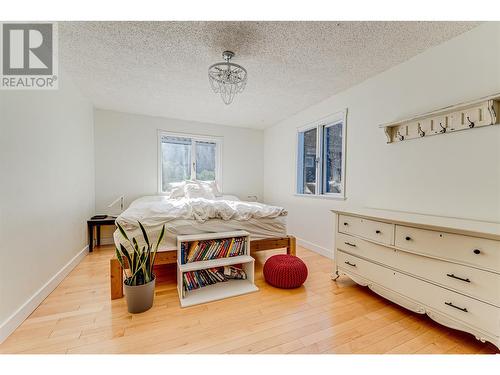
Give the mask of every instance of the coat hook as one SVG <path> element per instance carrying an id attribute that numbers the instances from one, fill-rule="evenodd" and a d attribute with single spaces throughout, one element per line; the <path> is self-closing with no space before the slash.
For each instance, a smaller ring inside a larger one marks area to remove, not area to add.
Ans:
<path id="1" fill-rule="evenodd" d="M 439 124 L 441 128 L 440 133 L 446 133 L 446 127 L 443 127 L 442 123 L 439 123 Z"/>
<path id="2" fill-rule="evenodd" d="M 475 125 L 475 123 L 474 122 L 470 120 L 469 116 L 466 117 L 468 118 L 466 118 L 469 123 L 469 128 L 473 128 Z"/>
<path id="3" fill-rule="evenodd" d="M 418 124 L 418 134 L 422 137 L 426 136 L 425 135 L 425 133 L 426 132 L 422 131 L 420 124 Z"/>
<path id="4" fill-rule="evenodd" d="M 403 141 L 404 140 L 404 136 L 400 134 L 400 132 L 398 129 L 397 135 L 400 141 Z"/>

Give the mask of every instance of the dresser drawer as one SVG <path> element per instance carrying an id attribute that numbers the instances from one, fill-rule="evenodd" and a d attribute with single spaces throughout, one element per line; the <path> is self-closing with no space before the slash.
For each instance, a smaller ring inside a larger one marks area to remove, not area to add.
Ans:
<path id="1" fill-rule="evenodd" d="M 366 258 L 385 264 L 393 263 L 397 252 L 397 250 L 359 238 L 344 234 L 338 233 L 335 240 L 336 241 L 335 245 L 337 249 L 358 256 Z"/>
<path id="2" fill-rule="evenodd" d="M 382 243 L 392 245 L 394 244 L 394 225 L 386 223 L 353 216 L 339 215 L 338 230 L 339 232 L 358 236 Z"/>
<path id="3" fill-rule="evenodd" d="M 396 225 L 395 246 L 399 248 L 415 252 L 461 262 L 496 272 L 500 272 L 500 241 L 497 241 L 481 238 L 422 229 Z"/>
<path id="4" fill-rule="evenodd" d="M 336 261 L 339 268 L 344 270 L 349 273 L 353 273 L 383 285 L 390 285 L 393 281 L 393 271 L 387 268 L 368 261 L 348 253 L 342 251 L 338 251 Z"/>
<path id="5" fill-rule="evenodd" d="M 446 287 L 500 307 L 500 275 L 495 273 L 467 266 L 431 258 L 385 247 L 357 238 L 338 233 L 336 247 L 341 250 L 348 253 L 365 258 L 402 271 L 441 285 Z"/>
<path id="6" fill-rule="evenodd" d="M 397 293 L 419 302 L 423 305 L 429 308 L 447 315 L 466 324 L 480 329 L 496 336 L 500 336 L 500 308 L 491 305 L 421 280 L 356 257 L 356 256 L 339 251 L 337 254 L 338 258 L 338 266 L 349 274 L 351 272 L 361 276 Z"/>

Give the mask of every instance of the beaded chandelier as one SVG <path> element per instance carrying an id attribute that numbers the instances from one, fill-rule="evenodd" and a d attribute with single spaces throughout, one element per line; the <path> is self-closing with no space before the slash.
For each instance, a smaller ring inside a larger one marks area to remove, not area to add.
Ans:
<path id="1" fill-rule="evenodd" d="M 230 51 L 224 51 L 222 55 L 225 62 L 222 62 L 211 65 L 208 70 L 209 81 L 212 88 L 215 93 L 220 93 L 223 102 L 227 105 L 231 104 L 236 94 L 240 93 L 244 90 L 247 80 L 247 70 L 240 65 L 229 62 L 234 55 L 234 53 Z"/>

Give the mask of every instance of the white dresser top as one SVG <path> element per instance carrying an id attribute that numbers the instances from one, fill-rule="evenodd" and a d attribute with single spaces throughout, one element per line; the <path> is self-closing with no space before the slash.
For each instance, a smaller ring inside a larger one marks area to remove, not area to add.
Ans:
<path id="1" fill-rule="evenodd" d="M 448 232 L 488 238 L 498 240 L 500 240 L 500 222 L 493 222 L 463 219 L 459 218 L 420 214 L 416 213 L 377 209 L 365 208 L 343 208 L 331 210 L 335 213 L 366 217 L 370 219 L 428 229 L 440 230 Z"/>

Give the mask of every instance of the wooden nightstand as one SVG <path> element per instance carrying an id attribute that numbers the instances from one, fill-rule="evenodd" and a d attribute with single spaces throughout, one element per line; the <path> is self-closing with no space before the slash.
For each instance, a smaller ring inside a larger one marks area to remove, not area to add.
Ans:
<path id="1" fill-rule="evenodd" d="M 111 225 L 115 226 L 115 220 L 117 219 L 111 216 L 106 216 L 105 218 L 101 219 L 89 219 L 87 222 L 88 227 L 89 245 L 89 252 L 93 252 L 94 236 L 94 226 L 96 230 L 97 246 L 101 245 L 100 244 L 100 227 L 103 225 Z"/>

